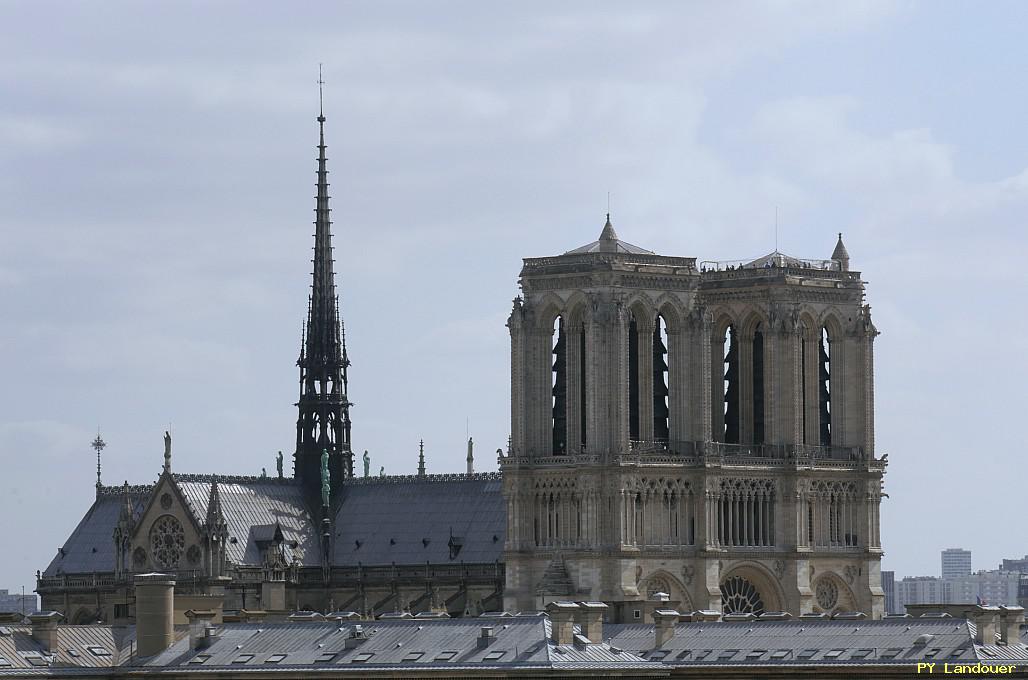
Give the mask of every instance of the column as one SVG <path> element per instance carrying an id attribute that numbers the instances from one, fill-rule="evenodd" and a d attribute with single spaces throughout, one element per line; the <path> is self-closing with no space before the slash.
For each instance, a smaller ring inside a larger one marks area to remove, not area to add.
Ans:
<path id="1" fill-rule="evenodd" d="M 645 318 L 636 319 L 638 358 L 637 370 L 638 374 L 638 383 L 639 439 L 645 441 L 652 441 L 654 437 L 653 384 L 653 342 L 654 322 Z"/>

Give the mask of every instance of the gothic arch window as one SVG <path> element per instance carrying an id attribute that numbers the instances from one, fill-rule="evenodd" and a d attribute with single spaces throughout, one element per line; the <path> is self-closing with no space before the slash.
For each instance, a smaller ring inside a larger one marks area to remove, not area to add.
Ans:
<path id="1" fill-rule="evenodd" d="M 578 404 L 580 435 L 580 442 L 582 450 L 584 451 L 586 444 L 587 421 L 586 417 L 587 391 L 586 332 L 585 323 L 578 323 L 578 338 L 579 398 Z"/>
<path id="2" fill-rule="evenodd" d="M 816 480 L 811 486 L 807 502 L 807 532 L 808 542 L 814 546 L 832 548 L 850 548 L 859 546 L 858 532 L 860 507 L 856 483 L 833 480 Z"/>
<path id="3" fill-rule="evenodd" d="M 801 433 L 802 441 L 805 445 L 809 443 L 808 432 L 808 367 L 807 347 L 809 332 L 807 324 L 805 320 L 801 320 L 798 325 L 798 329 L 800 340 L 800 365 L 801 387 L 800 391 Z"/>
<path id="4" fill-rule="evenodd" d="M 753 331 L 752 346 L 752 423 L 753 439 L 751 443 L 759 445 L 765 443 L 765 411 L 764 394 L 765 382 L 764 359 L 764 338 L 763 325 L 759 323 Z"/>
<path id="5" fill-rule="evenodd" d="M 764 613 L 764 603 L 758 590 L 750 581 L 741 576 L 731 576 L 723 582 L 720 588 L 722 597 L 722 613 L 752 613 L 758 615 Z"/>
<path id="6" fill-rule="evenodd" d="M 827 327 L 822 327 L 819 342 L 819 362 L 818 387 L 820 436 L 819 440 L 820 446 L 828 446 L 832 445 L 831 402 L 831 339 Z"/>
<path id="7" fill-rule="evenodd" d="M 740 443 L 739 392 L 739 378 L 740 374 L 738 334 L 734 325 L 730 325 L 726 329 L 722 340 L 724 369 L 722 394 L 723 398 L 724 428 L 722 434 L 722 441 L 726 443 Z"/>
<path id="8" fill-rule="evenodd" d="M 723 546 L 750 547 L 769 547 L 775 545 L 775 523 L 777 507 L 776 489 L 773 481 L 766 479 L 723 479 L 719 487 L 717 513 L 718 543 Z"/>
<path id="9" fill-rule="evenodd" d="M 648 600 L 658 593 L 662 593 L 670 595 L 672 593 L 672 589 L 668 581 L 661 576 L 651 576 L 647 581 L 644 588 L 640 589 L 646 594 Z"/>
<path id="10" fill-rule="evenodd" d="M 662 315 L 658 315 L 655 320 L 652 344 L 653 385 L 653 427 L 654 439 L 660 441 L 667 441 L 669 437 L 669 375 L 667 335 L 667 323 Z"/>
<path id="11" fill-rule="evenodd" d="M 552 434 L 552 455 L 564 455 L 567 451 L 567 340 L 565 336 L 565 324 L 562 316 L 558 316 L 554 322 L 554 327 L 552 353 L 553 357 L 551 390 L 552 398 L 552 414 L 551 418 Z"/>
<path id="12" fill-rule="evenodd" d="M 185 544 L 183 526 L 173 515 L 161 515 L 150 528 L 150 540 L 151 554 L 157 567 L 164 569 L 176 569 L 183 555 Z"/>
<path id="13" fill-rule="evenodd" d="M 630 440 L 637 441 L 641 439 L 640 416 L 640 384 L 638 323 L 634 313 L 629 318 L 628 331 L 628 377 L 629 399 L 629 422 Z"/>

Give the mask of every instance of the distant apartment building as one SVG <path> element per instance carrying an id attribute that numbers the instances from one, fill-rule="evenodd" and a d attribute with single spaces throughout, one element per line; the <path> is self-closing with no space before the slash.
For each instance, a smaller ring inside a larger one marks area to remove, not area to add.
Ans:
<path id="1" fill-rule="evenodd" d="M 34 593 L 25 595 L 9 593 L 7 589 L 0 589 L 0 612 L 17 612 L 26 614 L 31 614 L 38 610 L 37 597 Z"/>
<path id="2" fill-rule="evenodd" d="M 1018 572 L 1028 574 L 1028 555 L 1025 555 L 1024 558 L 1018 559 L 1003 559 L 999 567 L 999 569 L 1003 571 Z"/>
<path id="3" fill-rule="evenodd" d="M 951 602 L 946 582 L 940 578 L 932 576 L 919 576 L 915 577 L 907 577 L 895 582 L 895 593 L 897 613 L 903 613 L 907 604 L 939 604 Z"/>
<path id="4" fill-rule="evenodd" d="M 903 613 L 898 608 L 896 600 L 895 575 L 894 571 L 883 571 L 881 573 L 881 581 L 884 594 L 885 610 L 887 614 Z"/>
<path id="5" fill-rule="evenodd" d="M 944 579 L 970 576 L 972 572 L 971 551 L 958 548 L 952 548 L 941 551 L 941 577 Z"/>
<path id="6" fill-rule="evenodd" d="M 953 603 L 975 603 L 980 599 L 983 604 L 994 605 L 1018 605 L 1019 588 L 1021 577 L 1020 572 L 1010 572 L 998 570 L 985 570 L 964 577 L 945 579 Z"/>

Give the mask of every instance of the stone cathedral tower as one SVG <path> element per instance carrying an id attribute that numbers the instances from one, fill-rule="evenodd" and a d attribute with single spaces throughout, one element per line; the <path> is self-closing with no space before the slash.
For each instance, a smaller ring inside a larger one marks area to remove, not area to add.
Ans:
<path id="1" fill-rule="evenodd" d="M 522 291 L 510 316 L 512 383 L 512 438 L 509 452 L 501 458 L 507 513 L 505 609 L 537 609 L 551 600 L 590 599 L 612 603 L 614 619 L 628 622 L 647 617 L 646 601 L 663 591 L 680 610 L 824 612 L 856 610 L 881 617 L 879 511 L 885 462 L 874 453 L 872 344 L 876 335 L 859 272 L 851 271 L 841 236 L 830 260 L 801 260 L 776 252 L 751 262 L 696 264 L 695 258 L 661 256 L 619 240 L 608 218 L 597 241 L 559 256 L 525 259 L 520 280 Z"/>

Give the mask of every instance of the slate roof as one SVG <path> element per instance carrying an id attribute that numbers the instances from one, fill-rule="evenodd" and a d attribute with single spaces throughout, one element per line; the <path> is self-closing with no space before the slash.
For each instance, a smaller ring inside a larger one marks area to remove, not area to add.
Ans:
<path id="1" fill-rule="evenodd" d="M 626 242 L 619 239 L 612 225 L 608 213 L 607 218 L 598 240 L 566 252 L 565 255 L 595 253 L 621 253 L 655 255 L 653 252 Z"/>
<path id="2" fill-rule="evenodd" d="M 224 624 L 219 637 L 208 648 L 198 651 L 190 650 L 188 639 L 181 640 L 164 652 L 143 662 L 146 667 L 177 667 L 184 670 L 207 670 L 218 668 L 288 671 L 290 667 L 310 667 L 362 674 L 373 670 L 456 671 L 463 668 L 496 669 L 612 668 L 662 671 L 662 666 L 627 653 L 615 654 L 605 645 L 563 646 L 557 651 L 557 646 L 548 640 L 550 622 L 543 618 L 506 618 L 494 620 L 479 619 L 375 621 L 337 623 L 315 622 L 272 624 Z M 346 650 L 346 643 L 359 624 L 368 638 Z M 480 646 L 478 642 L 482 626 L 492 626 L 494 637 L 488 645 Z"/>
<path id="3" fill-rule="evenodd" d="M 113 571 L 115 564 L 113 534 L 119 518 L 124 499 L 122 487 L 110 487 L 104 489 L 46 569 L 42 576 L 51 577 L 64 573 L 75 574 Z M 130 498 L 133 504 L 136 519 L 143 510 L 150 487 L 130 487 Z"/>
<path id="4" fill-rule="evenodd" d="M 437 475 L 359 479 L 347 484 L 343 492 L 343 500 L 336 513 L 333 564 L 340 566 L 405 564 L 488 563 L 502 560 L 506 526 L 505 504 L 502 495 L 502 483 L 498 472 L 471 475 Z M 451 534 L 456 548 L 456 555 L 451 551 Z"/>
<path id="5" fill-rule="evenodd" d="M 486 563 L 501 561 L 506 529 L 505 506 L 498 472 L 472 475 L 437 475 L 356 479 L 346 485 L 336 514 L 334 563 L 339 566 L 406 564 Z M 320 566 L 318 537 L 300 485 L 291 479 L 217 476 L 220 498 L 229 533 L 228 558 L 234 564 L 261 565 L 260 542 L 273 535 L 276 522 L 282 527 L 285 559 L 291 562 L 295 554 L 302 566 Z M 115 562 L 112 536 L 123 505 L 123 488 L 106 486 L 42 576 L 114 572 Z M 173 476 L 199 526 L 205 521 L 213 476 L 177 474 Z M 136 521 L 138 520 L 155 485 L 129 487 Z"/>
<path id="6" fill-rule="evenodd" d="M 0 675 L 19 669 L 57 668 L 62 667 L 110 668 L 126 662 L 129 650 L 135 641 L 135 627 L 115 627 L 107 625 L 60 625 L 58 632 L 58 648 L 54 654 L 46 652 L 41 644 L 32 638 L 30 625 L 0 626 Z"/>
<path id="7" fill-rule="evenodd" d="M 236 564 L 261 565 L 261 553 L 257 543 L 272 534 L 276 523 L 281 526 L 285 542 L 283 546 L 286 560 L 291 562 L 294 554 L 303 566 L 320 566 L 320 561 L 317 537 L 312 519 L 306 508 L 301 486 L 291 479 L 217 477 L 222 508 L 228 527 L 229 538 L 227 553 L 229 561 Z M 212 482 L 210 476 L 176 475 L 176 482 L 186 498 L 199 525 L 205 521 Z"/>
<path id="8" fill-rule="evenodd" d="M 909 664 L 925 660 L 998 663 L 1004 660 L 1020 660 L 1028 658 L 1028 649 L 1023 645 L 975 645 L 973 623 L 959 619 L 922 619 L 832 621 L 811 620 L 677 623 L 674 636 L 657 651 L 653 624 L 610 624 L 604 626 L 604 637 L 610 637 L 612 646 L 634 652 L 645 658 L 673 665 L 798 664 Z"/>

